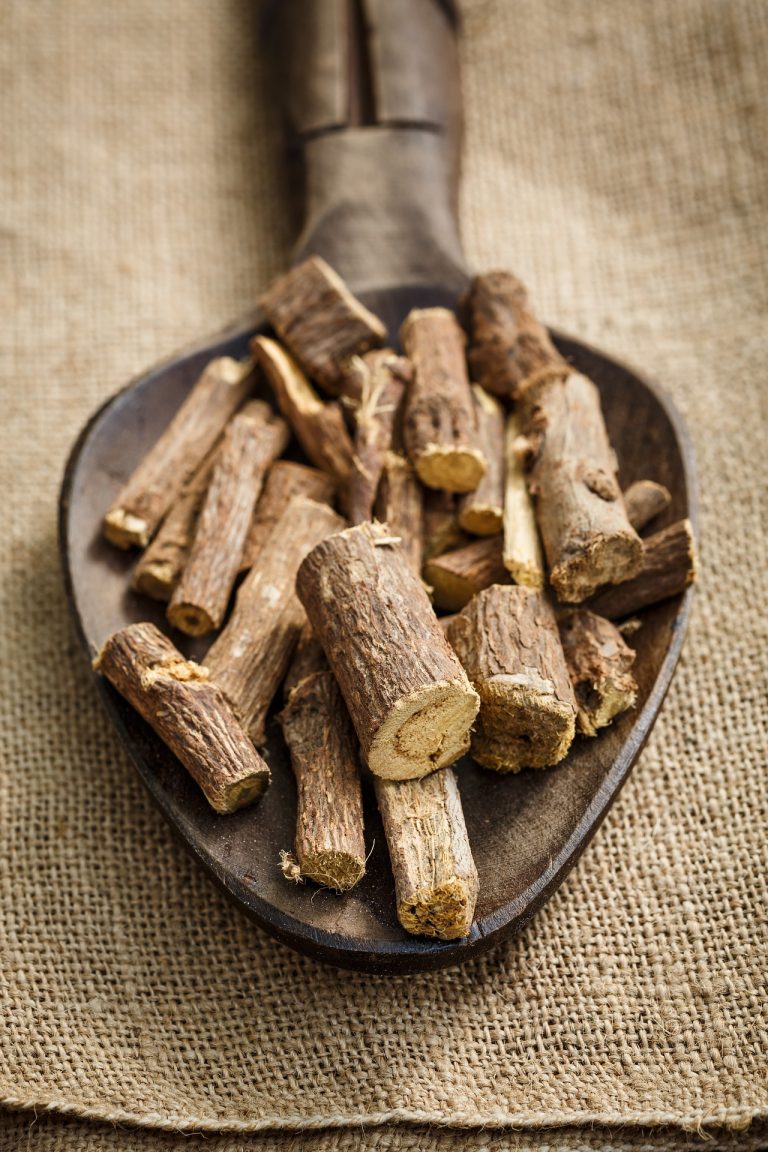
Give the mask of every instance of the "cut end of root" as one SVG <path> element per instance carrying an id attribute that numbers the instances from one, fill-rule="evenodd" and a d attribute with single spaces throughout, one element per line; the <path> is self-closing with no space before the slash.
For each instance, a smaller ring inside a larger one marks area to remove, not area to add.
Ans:
<path id="1" fill-rule="evenodd" d="M 228 814 L 244 808 L 260 798 L 270 781 L 271 775 L 268 767 L 265 762 L 263 769 L 257 772 L 251 772 L 239 780 L 230 783 L 224 787 L 216 789 L 215 793 L 206 790 L 206 797 L 213 808 L 220 814 Z"/>
<path id="2" fill-rule="evenodd" d="M 477 536 L 492 536 L 501 532 L 503 528 L 503 508 L 486 504 L 471 504 L 460 511 L 458 518 L 459 526 L 465 531 Z"/>
<path id="3" fill-rule="evenodd" d="M 487 465 L 485 458 L 479 450 L 473 448 L 447 447 L 436 444 L 428 444 L 415 461 L 416 470 L 420 480 L 428 487 L 455 493 L 466 493 L 474 491 L 478 486 L 486 471 Z"/>
<path id="4" fill-rule="evenodd" d="M 553 567 L 550 573 L 550 580 L 559 600 L 566 603 L 581 603 L 605 585 L 622 583 L 637 575 L 642 565 L 643 555 L 643 542 L 633 530 L 613 535 L 601 537 L 595 540 L 586 548 Z"/>
<path id="5" fill-rule="evenodd" d="M 436 888 L 418 895 L 417 899 L 399 904 L 397 909 L 398 919 L 404 929 L 412 934 L 447 940 L 460 939 L 468 935 L 472 925 L 477 894 L 477 883 L 463 877 L 454 877 Z"/>
<path id="6" fill-rule="evenodd" d="M 167 613 L 167 617 L 172 626 L 188 635 L 195 637 L 202 636 L 214 631 L 217 625 L 205 610 L 198 606 L 185 602 L 170 604 Z"/>
<path id="7" fill-rule="evenodd" d="M 349 891 L 361 880 L 365 873 L 365 861 L 361 858 L 341 851 L 323 851 L 304 856 L 300 870 L 302 877 L 340 893 Z"/>
<path id="8" fill-rule="evenodd" d="M 159 601 L 167 603 L 171 598 L 176 582 L 174 572 L 174 566 L 164 560 L 137 567 L 132 580 L 132 588 L 136 591 Z"/>
<path id="9" fill-rule="evenodd" d="M 253 371 L 253 360 L 249 358 L 239 361 L 229 357 L 220 357 L 214 363 L 213 367 L 220 380 L 227 384 L 238 384 Z"/>
<path id="10" fill-rule="evenodd" d="M 468 750 L 470 731 L 478 711 L 480 699 L 467 680 L 459 679 L 435 683 L 419 689 L 398 701 L 375 735 L 368 753 L 368 764 L 372 773 L 385 779 L 405 780 L 418 778 L 452 764 Z"/>
<path id="11" fill-rule="evenodd" d="M 544 585 L 544 574 L 542 569 L 534 564 L 519 561 L 515 558 L 504 557 L 504 565 L 514 583 L 518 585 L 535 589 L 542 589 Z"/>
<path id="12" fill-rule="evenodd" d="M 586 693 L 583 686 L 577 687 L 576 692 L 578 711 L 577 723 L 579 732 L 583 735 L 593 737 L 597 735 L 598 730 L 609 725 L 615 717 L 634 706 L 637 694 L 635 681 L 631 674 L 626 674 L 615 679 L 602 678 Z"/>
<path id="13" fill-rule="evenodd" d="M 144 548 L 149 544 L 150 538 L 149 524 L 142 518 L 134 515 L 122 508 L 116 508 L 107 513 L 103 522 L 103 534 L 109 542 L 118 547 L 126 550 L 133 547 Z"/>
<path id="14" fill-rule="evenodd" d="M 558 764 L 567 754 L 575 737 L 576 713 L 572 706 L 557 699 L 554 695 L 529 686 L 513 685 L 492 685 L 484 692 L 480 719 L 472 736 L 471 752 L 474 759 L 484 767 L 500 772 L 516 772 L 523 768 L 543 768 Z"/>

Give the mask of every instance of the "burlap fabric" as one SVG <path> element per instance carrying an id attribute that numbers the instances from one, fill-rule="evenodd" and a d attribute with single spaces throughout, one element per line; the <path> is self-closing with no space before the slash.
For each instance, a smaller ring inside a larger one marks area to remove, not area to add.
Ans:
<path id="1" fill-rule="evenodd" d="M 166 1149 L 175 1136 L 87 1126 L 88 1117 L 172 1130 L 231 1131 L 200 1147 L 448 1149 L 455 1138 L 409 1125 L 470 1126 L 455 1145 L 513 1149 L 689 1147 L 682 1130 L 736 1129 L 709 1148 L 756 1148 L 768 1106 L 765 1078 L 766 601 L 766 280 L 765 61 L 768 8 L 761 0 L 597 0 L 474 0 L 465 4 L 466 171 L 461 218 L 472 263 L 515 267 L 529 282 L 545 317 L 637 364 L 664 382 L 687 417 L 698 450 L 703 496 L 703 579 L 685 655 L 648 750 L 580 867 L 522 937 L 456 971 L 388 982 L 324 968 L 273 943 L 227 902 L 171 839 L 102 716 L 84 657 L 73 643 L 56 562 L 54 501 L 67 450 L 89 412 L 138 369 L 245 310 L 285 259 L 289 241 L 273 112 L 259 97 L 257 28 L 250 0 L 6 1 L 0 9 L 2 279 L 2 368 L 0 710 L 3 786 L 0 843 L 0 1097 L 8 1107 L 73 1112 L 76 1121 L 7 1113 L 0 1128 L 1 1147 Z M 249 1130 L 349 1128 L 346 1132 L 252 1138 Z"/>

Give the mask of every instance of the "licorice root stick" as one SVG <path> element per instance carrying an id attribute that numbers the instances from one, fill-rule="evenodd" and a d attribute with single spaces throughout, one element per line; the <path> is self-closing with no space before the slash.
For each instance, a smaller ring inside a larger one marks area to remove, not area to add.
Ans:
<path id="1" fill-rule="evenodd" d="M 132 586 L 134 590 L 164 603 L 170 600 L 189 556 L 193 541 L 198 517 L 212 475 L 218 448 L 218 444 L 208 455 L 172 505 L 147 549 L 141 554 L 132 575 Z"/>
<path id="2" fill-rule="evenodd" d="M 483 389 L 476 385 L 472 388 L 477 419 L 477 433 L 478 443 L 487 465 L 486 471 L 475 490 L 462 496 L 459 501 L 458 520 L 460 527 L 467 532 L 480 536 L 494 535 L 502 530 L 504 501 L 504 414 L 500 404 Z"/>
<path id="3" fill-rule="evenodd" d="M 563 374 L 568 371 L 568 366 L 553 344 L 545 326 L 539 321 L 530 306 L 526 289 L 519 279 L 510 272 L 494 271 L 474 277 L 465 301 L 470 342 L 469 363 L 474 380 L 490 392 L 499 396 L 516 397 L 525 383 L 533 377 L 544 374 Z"/>
<path id="4" fill-rule="evenodd" d="M 494 585 L 479 594 L 447 627 L 447 635 L 481 700 L 479 716 L 472 737 L 472 755 L 481 765 L 504 773 L 525 767 L 540 768 L 556 764 L 567 754 L 575 733 L 576 704 L 552 608 L 540 591 L 526 587 Z"/>
<path id="5" fill-rule="evenodd" d="M 634 483 L 627 488 L 624 493 L 624 500 L 628 518 L 630 523 L 635 530 L 639 532 L 671 504 L 671 494 L 665 486 L 649 480 L 642 480 Z"/>
<path id="6" fill-rule="evenodd" d="M 544 377 L 526 386 L 521 399 L 523 429 L 533 456 L 528 480 L 549 569 L 549 579 L 560 601 L 571 603 L 584 601 L 605 583 L 620 583 L 638 573 L 643 555 L 642 541 L 629 522 L 617 478 L 617 463 L 604 423 L 598 390 L 588 378 L 573 372 L 564 379 Z"/>
<path id="7" fill-rule="evenodd" d="M 410 564 L 417 575 L 421 575 L 423 544 L 423 489 L 409 461 L 396 453 L 388 452 L 384 461 L 376 505 L 376 517 L 389 528 L 391 535 L 399 537 Z"/>
<path id="8" fill-rule="evenodd" d="M 509 582 L 509 575 L 504 565 L 501 535 L 476 539 L 461 547 L 433 558 L 424 564 L 423 572 L 425 581 L 432 588 L 434 603 L 443 610 L 454 612 L 463 609 L 477 593 L 495 584 L 503 584 Z"/>
<path id="9" fill-rule="evenodd" d="M 478 444 L 475 408 L 467 374 L 465 355 L 465 336 L 452 312 L 444 307 L 411 311 L 403 324 L 401 334 L 404 348 L 413 368 L 414 376 L 406 397 L 404 417 L 404 437 L 407 451 L 421 481 L 427 486 L 460 493 L 474 491 L 486 471 L 487 462 Z"/>
<path id="10" fill-rule="evenodd" d="M 365 874 L 365 851 L 362 800 L 359 766 L 359 744 L 337 683 L 320 648 L 309 640 L 298 653 L 287 679 L 292 683 L 283 709 L 278 718 L 289 750 L 297 787 L 297 817 L 295 847 L 299 875 L 341 892 L 351 889 Z"/>
<path id="11" fill-rule="evenodd" d="M 295 360 L 274 340 L 260 336 L 251 341 L 251 349 L 275 396 L 279 409 L 291 427 L 310 462 L 333 477 L 340 490 L 346 489 L 353 466 L 353 446 L 347 430 L 339 403 L 335 401 L 322 401 Z"/>
<path id="12" fill-rule="evenodd" d="M 220 813 L 229 813 L 250 803 L 262 793 L 270 778 L 269 769 L 242 728 L 221 689 L 210 676 L 208 669 L 184 658 L 167 638 L 151 623 L 142 623 L 129 626 L 112 635 L 105 643 L 94 664 L 151 726 L 192 775 L 213 808 Z"/>
<path id="13" fill-rule="evenodd" d="M 256 745 L 263 744 L 267 712 L 286 670 L 305 619 L 304 612 L 294 590 L 297 569 L 305 555 L 325 536 L 342 528 L 345 522 L 328 507 L 296 495 L 277 523 L 258 560 L 238 590 L 231 618 L 207 654 L 206 664 Z"/>
<path id="14" fill-rule="evenodd" d="M 446 641 L 423 586 L 399 544 L 379 524 L 364 523 L 323 540 L 300 565 L 295 589 L 338 681 L 372 774 L 394 779 L 412 779 L 453 763 L 468 747 L 470 730 L 480 703 L 459 662 Z"/>
<path id="15" fill-rule="evenodd" d="M 592 598 L 586 606 L 593 611 L 610 619 L 621 619 L 659 602 L 681 593 L 696 579 L 696 554 L 692 526 L 688 519 L 675 523 L 644 539 L 642 566 L 637 575 L 631 580 L 613 587 L 607 587 Z"/>
<path id="16" fill-rule="evenodd" d="M 293 496 L 301 495 L 320 503 L 332 504 L 335 488 L 332 477 L 320 470 L 289 460 L 277 460 L 269 470 L 253 516 L 246 540 L 240 565 L 240 571 L 247 571 L 255 564 L 271 532 Z"/>
<path id="17" fill-rule="evenodd" d="M 249 361 L 241 363 L 227 357 L 211 360 L 167 428 L 136 468 L 104 518 L 103 533 L 113 544 L 123 548 L 146 547 L 164 516 L 218 439 L 227 423 L 246 398 L 251 388 L 253 364 Z"/>
<path id="18" fill-rule="evenodd" d="M 472 855 L 455 775 L 449 767 L 422 779 L 408 781 L 374 780 L 376 796 L 384 827 L 395 884 L 397 915 L 400 923 L 409 933 L 449 940 L 465 937 L 471 929 L 478 892 L 478 875 Z"/>
<path id="19" fill-rule="evenodd" d="M 354 524 L 371 519 L 376 498 L 377 490 L 387 452 L 395 446 L 395 436 L 406 385 L 411 375 L 410 365 L 406 359 L 388 349 L 367 353 L 363 358 L 355 358 L 357 373 L 362 380 L 360 400 L 355 412 L 354 467 L 350 476 L 350 487 L 348 508 L 350 522 Z"/>
<path id="20" fill-rule="evenodd" d="M 286 423 L 264 401 L 251 401 L 228 425 L 201 508 L 189 557 L 171 598 L 167 612 L 170 624 L 190 635 L 199 637 L 221 626 L 240 565 L 243 549 L 255 507 L 268 467 L 286 447 L 290 436 Z"/>
<path id="21" fill-rule="evenodd" d="M 441 490 L 425 488 L 423 496 L 423 513 L 424 527 L 423 560 L 427 561 L 446 552 L 462 547 L 471 542 L 471 538 L 458 525 L 458 504 L 460 497 Z"/>
<path id="22" fill-rule="evenodd" d="M 259 303 L 273 326 L 306 373 L 324 389 L 334 395 L 343 390 L 342 379 L 346 363 L 351 356 L 381 345 L 387 337 L 386 326 L 354 296 L 340 277 L 321 257 L 312 256 L 280 277 L 261 297 Z"/>
<path id="23" fill-rule="evenodd" d="M 634 705 L 637 692 L 637 685 L 631 670 L 636 654 L 626 643 L 618 630 L 610 621 L 585 609 L 576 609 L 559 620 L 559 628 L 563 649 L 577 704 L 577 726 L 579 733 L 594 737 L 599 729 L 611 723 L 614 718 Z"/>
<path id="24" fill-rule="evenodd" d="M 513 413 L 508 418 L 505 433 L 505 452 L 506 464 L 505 475 L 503 563 L 515 583 L 540 589 L 544 583 L 544 565 L 536 520 L 523 465 L 518 449 L 520 423 L 517 415 Z"/>

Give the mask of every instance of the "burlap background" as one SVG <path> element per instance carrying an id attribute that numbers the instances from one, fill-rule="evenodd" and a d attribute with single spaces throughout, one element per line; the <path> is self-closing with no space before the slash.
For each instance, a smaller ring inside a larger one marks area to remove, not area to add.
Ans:
<path id="1" fill-rule="evenodd" d="M 248 1146 L 343 1150 L 364 1145 L 360 1124 L 387 1124 L 366 1137 L 367 1147 L 448 1149 L 454 1139 L 403 1126 L 432 1121 L 473 1127 L 564 1125 L 561 1133 L 478 1134 L 473 1145 L 493 1149 L 689 1147 L 674 1130 L 743 1126 L 768 1114 L 765 1077 L 766 601 L 766 276 L 765 62 L 768 7 L 762 0 L 472 0 L 465 4 L 466 171 L 463 199 L 463 235 L 473 264 L 514 266 L 529 281 L 545 317 L 641 366 L 665 383 L 687 417 L 698 450 L 703 494 L 703 581 L 686 653 L 649 748 L 582 865 L 521 938 L 459 970 L 387 982 L 323 968 L 273 943 L 224 900 L 173 841 L 140 787 L 98 706 L 85 662 L 72 640 L 56 562 L 54 500 L 68 447 L 90 411 L 138 369 L 243 311 L 287 256 L 274 115 L 258 98 L 256 27 L 249 0 L 7 1 L 0 7 L 2 277 L 2 366 L 0 714 L 3 777 L 0 846 L 0 1098 L 8 1105 L 173 1129 L 248 1130 L 349 1125 L 351 1133 L 258 1139 Z M 166 1149 L 177 1139 L 8 1113 L 0 1126 L 1 1147 Z M 754 1127 L 710 1148 L 757 1148 L 761 1137 Z M 247 1146 L 245 1136 L 200 1145 L 221 1152 Z M 653 1138 L 632 1125 L 664 1125 Z"/>

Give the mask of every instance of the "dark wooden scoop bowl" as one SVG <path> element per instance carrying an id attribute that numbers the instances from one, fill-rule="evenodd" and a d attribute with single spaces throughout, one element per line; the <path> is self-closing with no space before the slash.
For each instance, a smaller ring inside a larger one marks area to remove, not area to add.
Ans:
<path id="1" fill-rule="evenodd" d="M 364 881 L 346 897 L 285 881 L 278 867 L 279 852 L 294 844 L 295 787 L 281 736 L 273 723 L 266 752 L 274 781 L 258 805 L 225 817 L 215 815 L 184 770 L 149 728 L 109 686 L 98 680 L 105 706 L 148 789 L 178 835 L 206 869 L 261 926 L 288 945 L 333 964 L 379 973 L 401 973 L 452 965 L 490 947 L 520 929 L 561 883 L 598 827 L 648 737 L 678 661 L 690 607 L 690 592 L 643 613 L 643 626 L 634 638 L 639 704 L 594 740 L 579 739 L 565 761 L 554 769 L 501 777 L 466 760 L 457 767 L 469 834 L 480 877 L 480 895 L 471 934 L 463 941 L 446 943 L 407 936 L 397 921 L 385 840 L 369 780 L 364 781 L 366 836 L 371 849 Z M 311 5 L 302 4 L 305 58 L 292 82 L 291 126 L 306 167 L 309 212 L 297 256 L 319 251 L 343 274 L 369 307 L 387 322 L 394 342 L 401 321 L 413 306 L 453 304 L 466 279 L 454 215 L 459 123 L 453 22 L 448 7 L 429 0 L 416 4 L 385 0 L 364 4 L 370 31 L 350 68 L 349 43 L 361 45 L 360 23 L 331 29 Z M 90 657 L 114 630 L 147 618 L 166 628 L 162 607 L 134 594 L 128 585 L 135 556 L 116 551 L 100 537 L 100 522 L 120 486 L 169 420 L 208 359 L 215 356 L 243 357 L 261 320 L 255 315 L 137 378 L 95 414 L 72 449 L 61 492 L 60 529 L 65 584 L 80 640 Z M 661 391 L 625 367 L 577 341 L 555 335 L 561 351 L 599 386 L 624 485 L 645 477 L 666 484 L 674 497 L 663 524 L 696 513 L 691 450 L 681 419 Z M 334 104 L 342 73 L 351 99 Z M 179 646 L 198 659 L 205 654 L 199 643 Z M 278 9 L 292 17 L 292 2 L 283 0 Z M 406 50 L 393 69 L 396 44 Z"/>

